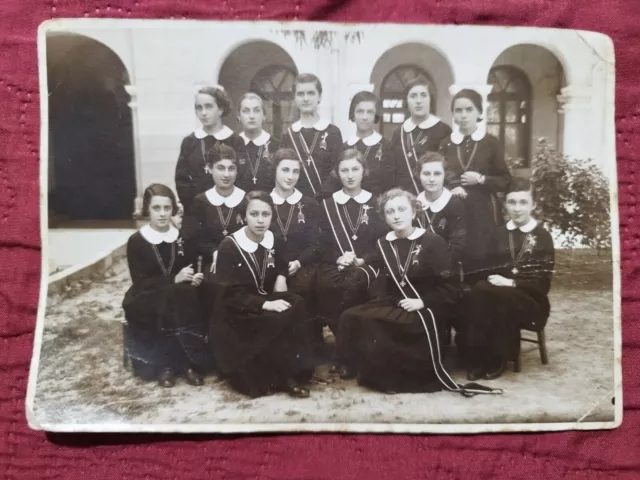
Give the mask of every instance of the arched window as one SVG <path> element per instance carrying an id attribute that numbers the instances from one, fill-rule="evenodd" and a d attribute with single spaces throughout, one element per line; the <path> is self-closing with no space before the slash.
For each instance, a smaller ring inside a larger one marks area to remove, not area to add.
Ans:
<path id="1" fill-rule="evenodd" d="M 295 109 L 293 87 L 294 89 L 294 82 L 297 72 L 288 66 L 280 65 L 271 65 L 261 69 L 254 77 L 250 85 L 250 90 L 258 94 L 264 99 L 266 108 L 266 116 L 263 128 L 277 138 L 282 139 L 287 130 L 294 120 L 295 116 Z"/>
<path id="2" fill-rule="evenodd" d="M 491 69 L 488 78 L 488 83 L 494 87 L 488 97 L 489 106 L 487 113 L 487 129 L 489 133 L 499 138 L 505 152 L 505 156 L 515 160 L 520 167 L 528 168 L 530 164 L 531 116 L 531 107 L 532 99 L 530 82 L 525 74 L 515 67 L 509 66 L 499 66 Z"/>
<path id="3" fill-rule="evenodd" d="M 382 104 L 382 111 L 380 127 L 380 132 L 385 138 L 390 139 L 394 130 L 406 120 L 406 108 L 403 97 L 407 84 L 414 79 L 418 79 L 425 80 L 429 86 L 429 90 L 431 95 L 431 112 L 435 112 L 435 105 L 436 93 L 434 84 L 428 73 L 418 66 L 414 65 L 401 65 L 390 71 L 385 77 L 382 82 L 380 90 L 380 96 Z"/>

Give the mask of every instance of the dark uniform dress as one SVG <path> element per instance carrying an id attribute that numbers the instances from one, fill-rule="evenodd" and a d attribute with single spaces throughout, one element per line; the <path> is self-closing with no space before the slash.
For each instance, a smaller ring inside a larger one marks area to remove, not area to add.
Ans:
<path id="1" fill-rule="evenodd" d="M 375 253 L 375 241 L 387 228 L 375 209 L 375 200 L 372 194 L 364 189 L 353 199 L 341 190 L 322 202 L 323 216 L 321 224 L 321 246 L 322 256 L 317 273 L 317 313 L 336 335 L 338 331 L 338 322 L 341 314 L 345 309 L 368 301 L 368 290 L 377 276 L 377 270 L 369 265 L 369 257 Z M 343 269 L 336 264 L 337 259 L 348 251 L 355 252 L 356 258 L 362 258 L 366 264 L 360 267 L 350 266 Z"/>
<path id="2" fill-rule="evenodd" d="M 437 117 L 431 115 L 418 126 L 409 118 L 393 134 L 390 147 L 390 161 L 384 163 L 385 169 L 383 177 L 389 180 L 385 188 L 399 187 L 416 195 L 420 194 L 421 188 L 419 182 L 414 176 L 413 172 L 419 158 L 428 151 L 437 151 L 442 141 L 451 134 L 451 128 Z"/>
<path id="3" fill-rule="evenodd" d="M 539 331 L 546 325 L 550 312 L 550 305 L 548 297 L 554 265 L 554 245 L 551 235 L 533 220 L 518 229 L 511 220 L 505 225 L 495 228 L 489 240 L 488 271 L 485 271 L 484 279 L 475 284 L 468 295 L 466 323 L 456 339 L 470 367 L 477 367 L 479 363 L 506 361 L 515 359 L 519 352 L 520 344 L 520 329 Z M 500 275 L 506 278 L 515 280 L 515 287 L 501 287 L 491 285 L 486 279 L 490 275 Z"/>
<path id="4" fill-rule="evenodd" d="M 340 159 L 343 141 L 340 130 L 334 125 L 324 120 L 320 120 L 311 128 L 302 127 L 300 121 L 295 122 L 288 130 L 282 142 L 282 147 L 294 149 L 301 162 L 302 171 L 296 187 L 306 196 L 312 197 L 319 200 L 331 194 L 322 186 L 331 181 L 329 177 L 332 169 Z"/>
<path id="5" fill-rule="evenodd" d="M 488 134 L 483 134 L 479 129 L 473 135 L 464 137 L 458 132 L 451 134 L 450 138 L 444 140 L 441 146 L 441 152 L 447 159 L 448 167 L 451 171 L 453 180 L 448 182 L 448 188 L 453 189 L 461 185 L 461 175 L 468 171 L 474 171 L 485 176 L 485 183 L 463 187 L 467 193 L 467 197 L 463 201 L 467 214 L 467 236 L 465 256 L 463 263 L 466 272 L 473 273 L 483 264 L 486 258 L 488 241 L 489 237 L 496 226 L 504 223 L 501 204 L 496 194 L 505 191 L 511 178 L 510 172 L 505 160 L 497 138 Z"/>
<path id="6" fill-rule="evenodd" d="M 219 249 L 216 271 L 217 294 L 214 313 L 210 318 L 211 343 L 219 370 L 236 390 L 253 398 L 267 394 L 273 386 L 281 386 L 290 378 L 300 379 L 300 374 L 311 375 L 312 363 L 309 352 L 310 330 L 304 298 L 290 292 L 274 292 L 273 288 L 278 275 L 286 276 L 287 268 L 284 244 L 268 230 L 260 244 L 251 241 L 243 228 L 223 240 Z M 292 307 L 283 312 L 266 311 L 261 308 L 265 302 L 284 298 Z"/>
<path id="7" fill-rule="evenodd" d="M 238 177 L 238 184 L 243 186 L 246 191 L 259 190 L 269 192 L 273 187 L 274 181 L 273 174 L 270 167 L 270 158 L 279 148 L 280 142 L 264 130 L 258 137 L 250 140 L 243 132 L 239 135 L 244 142 L 247 154 L 248 161 L 247 168 L 243 169 L 243 177 Z"/>
<path id="8" fill-rule="evenodd" d="M 186 258 L 182 240 L 177 229 L 171 227 L 168 232 L 158 232 L 147 225 L 130 237 L 127 246 L 127 256 L 130 274 L 133 284 L 126 293 L 123 302 L 126 321 L 124 332 L 125 356 L 130 360 L 135 374 L 146 379 L 155 379 L 168 367 L 178 374 L 192 367 L 202 373 L 208 369 L 210 362 L 205 342 L 206 332 L 203 316 L 198 303 L 198 289 L 188 283 L 175 284 L 175 276 L 191 261 Z"/>
<path id="9" fill-rule="evenodd" d="M 432 202 L 427 199 L 424 192 L 420 193 L 417 198 L 420 209 L 417 216 L 418 223 L 420 227 L 425 229 L 440 236 L 447 242 L 452 263 L 452 272 L 455 274 L 458 270 L 458 265 L 462 260 L 465 250 L 467 233 L 466 230 L 466 213 L 464 205 L 461 199 L 453 196 L 445 187 L 439 198 Z"/>
<path id="10" fill-rule="evenodd" d="M 226 144 L 234 150 L 237 158 L 238 174 L 236 185 L 246 191 L 246 186 L 243 186 L 243 182 L 246 177 L 245 170 L 249 168 L 244 141 L 229 128 L 225 127 L 214 135 L 208 135 L 201 127 L 183 139 L 175 173 L 175 183 L 178 196 L 184 208 L 183 228 L 185 228 L 185 241 L 191 240 L 188 235 L 194 231 L 193 226 L 194 218 L 190 211 L 194 198 L 214 186 L 212 177 L 206 165 L 206 154 L 219 143 Z"/>

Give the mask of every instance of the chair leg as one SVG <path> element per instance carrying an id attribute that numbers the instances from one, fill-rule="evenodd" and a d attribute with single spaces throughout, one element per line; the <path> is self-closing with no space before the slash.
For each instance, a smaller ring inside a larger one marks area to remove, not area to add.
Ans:
<path id="1" fill-rule="evenodd" d="M 546 344 L 546 339 L 544 329 L 543 329 L 537 333 L 540 355 L 542 364 L 546 365 L 547 363 L 548 365 L 548 358 Z"/>

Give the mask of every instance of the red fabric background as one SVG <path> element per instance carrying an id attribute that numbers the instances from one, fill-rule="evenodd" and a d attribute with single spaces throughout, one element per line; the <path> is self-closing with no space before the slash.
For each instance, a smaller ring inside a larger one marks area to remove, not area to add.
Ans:
<path id="1" fill-rule="evenodd" d="M 640 225 L 633 221 L 637 205 L 636 186 L 640 169 L 637 152 L 640 147 L 640 119 L 638 71 L 640 64 L 640 3 L 636 0 L 474 0 L 463 2 L 456 0 L 352 0 L 259 0 L 181 0 L 177 2 L 162 0 L 83 2 L 76 0 L 3 0 L 0 15 L 0 478 L 171 478 L 184 479 L 209 478 L 348 479 L 432 477 L 435 473 L 443 478 L 640 478 L 640 332 L 639 315 L 640 285 Z M 41 21 L 55 17 L 84 17 L 238 19 L 279 19 L 458 23 L 576 28 L 601 31 L 614 39 L 617 59 L 616 115 L 622 255 L 625 415 L 622 427 L 615 431 L 465 436 L 312 435 L 262 436 L 253 437 L 81 435 L 50 436 L 30 430 L 25 423 L 24 402 L 33 338 L 40 278 L 40 250 L 38 200 L 39 108 L 36 44 L 36 28 Z"/>

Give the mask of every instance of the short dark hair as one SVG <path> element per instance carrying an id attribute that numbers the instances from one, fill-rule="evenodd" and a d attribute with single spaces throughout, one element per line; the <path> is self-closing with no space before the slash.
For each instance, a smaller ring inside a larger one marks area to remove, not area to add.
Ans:
<path id="1" fill-rule="evenodd" d="M 280 162 L 284 160 L 298 161 L 301 171 L 303 167 L 302 163 L 294 150 L 289 148 L 279 148 L 269 159 L 269 167 L 267 175 L 275 185 L 275 181 L 277 168 Z"/>
<path id="2" fill-rule="evenodd" d="M 142 216 L 147 218 L 149 215 L 149 209 L 152 197 L 157 196 L 166 197 L 171 200 L 172 208 L 172 216 L 178 214 L 179 210 L 175 193 L 170 188 L 163 184 L 155 183 L 148 186 L 143 193 Z"/>
<path id="3" fill-rule="evenodd" d="M 409 81 L 406 86 L 403 95 L 403 100 L 405 108 L 407 108 L 407 100 L 409 93 L 414 87 L 419 86 L 426 86 L 429 96 L 433 101 L 433 92 L 431 91 L 431 87 L 429 81 L 425 79 L 416 78 Z"/>
<path id="4" fill-rule="evenodd" d="M 231 160 L 235 164 L 237 164 L 237 157 L 234 149 L 227 145 L 223 143 L 217 143 L 216 145 L 205 153 L 205 161 L 207 166 L 211 167 L 222 160 Z"/>
<path id="5" fill-rule="evenodd" d="M 366 160 L 361 152 L 355 148 L 348 148 L 343 151 L 340 158 L 336 163 L 334 167 L 331 172 L 331 176 L 336 179 L 339 179 L 339 170 L 341 162 L 354 159 L 358 161 L 363 167 L 363 177 L 369 176 L 369 169 L 368 164 Z"/>
<path id="6" fill-rule="evenodd" d="M 518 177 L 516 176 L 511 179 L 508 185 L 505 194 L 505 198 L 509 193 L 518 192 L 527 192 L 531 193 L 533 199 L 533 193 L 532 184 L 530 180 L 526 178 L 522 177 Z"/>
<path id="7" fill-rule="evenodd" d="M 349 109 L 349 114 L 348 119 L 354 122 L 355 110 L 358 104 L 362 102 L 373 102 L 375 106 L 376 111 L 374 119 L 374 123 L 379 123 L 380 119 L 380 115 L 382 110 L 379 98 L 374 93 L 367 91 L 361 91 L 356 93 L 351 101 Z"/>
<path id="8" fill-rule="evenodd" d="M 453 112 L 456 100 L 463 98 L 467 99 L 472 102 L 475 107 L 478 111 L 480 115 L 477 122 L 483 121 L 481 117 L 483 113 L 483 105 L 482 96 L 476 91 L 472 89 L 463 89 L 456 93 L 452 99 L 451 106 L 451 111 Z"/>
<path id="9" fill-rule="evenodd" d="M 418 208 L 418 204 L 416 196 L 412 193 L 408 191 L 404 190 L 400 188 L 393 188 L 387 191 L 386 191 L 379 196 L 377 201 L 378 205 L 378 212 L 383 219 L 385 218 L 384 209 L 387 202 L 391 200 L 399 197 L 403 197 L 407 198 L 412 208 L 413 212 L 416 212 Z"/>
<path id="10" fill-rule="evenodd" d="M 243 219 L 246 215 L 246 211 L 251 200 L 258 200 L 266 203 L 270 206 L 272 211 L 274 210 L 274 204 L 270 194 L 261 190 L 254 190 L 247 193 L 246 194 L 243 200 L 238 207 L 238 213 Z"/>
<path id="11" fill-rule="evenodd" d="M 322 95 L 322 85 L 320 79 L 316 75 L 309 73 L 302 73 L 297 76 L 294 82 L 294 95 L 297 91 L 298 84 L 305 83 L 314 83 L 319 95 Z"/>
<path id="12" fill-rule="evenodd" d="M 209 86 L 207 87 L 203 87 L 198 90 L 196 94 L 204 94 L 208 95 L 212 97 L 216 103 L 218 107 L 222 112 L 220 117 L 225 117 L 231 110 L 231 100 L 229 96 L 223 89 L 217 87 Z"/>
<path id="13" fill-rule="evenodd" d="M 415 178 L 419 179 L 422 169 L 423 165 L 429 163 L 440 163 L 442 164 L 445 176 L 445 182 L 453 179 L 455 175 L 451 169 L 447 160 L 445 156 L 437 152 L 433 152 L 429 151 L 431 152 L 427 152 L 420 157 L 416 163 L 413 170 L 413 174 Z"/>

